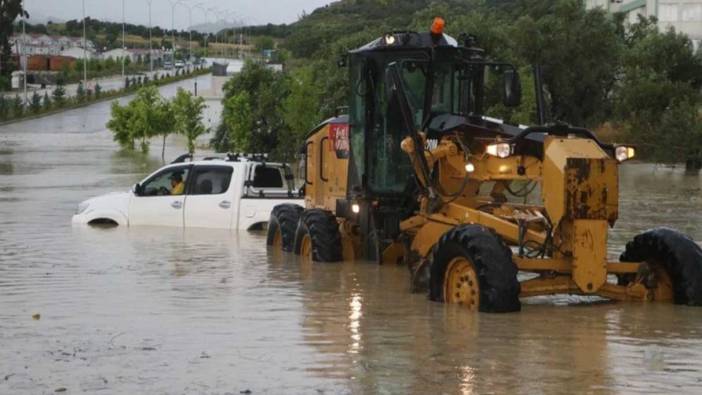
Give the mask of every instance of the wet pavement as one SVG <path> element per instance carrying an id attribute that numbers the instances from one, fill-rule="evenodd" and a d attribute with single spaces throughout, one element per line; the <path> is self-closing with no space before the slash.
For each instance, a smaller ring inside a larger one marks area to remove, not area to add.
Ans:
<path id="1" fill-rule="evenodd" d="M 522 313 L 501 315 L 473 314 L 458 307 L 428 302 L 425 296 L 409 294 L 406 268 L 362 263 L 304 264 L 294 257 L 268 255 L 263 234 L 193 229 L 185 231 L 165 228 L 72 228 L 70 218 L 80 200 L 110 191 L 124 190 L 160 165 L 160 146 L 154 141 L 150 157 L 120 153 L 104 126 L 109 113 L 109 103 L 100 103 L 86 108 L 0 127 L 0 394 L 80 393 L 269 393 L 273 394 L 366 393 L 524 393 L 698 393 L 702 385 L 702 308 L 631 303 L 605 304 L 574 297 L 525 299 Z M 624 243 L 639 231 L 655 225 L 670 225 L 702 240 L 702 178 L 671 169 L 633 163 L 622 167 L 621 218 L 611 236 L 611 254 L 621 251 Z M 183 151 L 182 140 L 171 138 L 166 155 L 171 159 Z M 207 117 L 216 120 L 220 109 L 214 101 Z M 166 95 L 174 94 L 174 86 L 161 88 Z M 201 77 L 200 87 L 207 85 L 207 77 Z M 179 85 L 192 88 L 192 80 Z"/>

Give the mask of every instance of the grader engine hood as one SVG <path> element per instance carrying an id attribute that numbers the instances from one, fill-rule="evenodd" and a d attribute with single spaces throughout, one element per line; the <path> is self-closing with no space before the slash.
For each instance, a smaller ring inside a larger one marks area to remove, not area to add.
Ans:
<path id="1" fill-rule="evenodd" d="M 618 216 L 618 165 L 616 160 L 607 155 L 595 141 L 587 139 L 569 138 L 550 136 L 545 139 L 543 171 L 543 198 L 546 209 L 555 227 L 563 219 L 576 220 L 580 219 L 601 220 L 607 220 L 610 226 L 614 225 Z"/>

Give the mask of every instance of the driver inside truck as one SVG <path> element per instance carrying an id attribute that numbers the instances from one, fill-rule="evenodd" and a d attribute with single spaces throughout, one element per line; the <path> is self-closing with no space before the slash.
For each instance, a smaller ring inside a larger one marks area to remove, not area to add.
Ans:
<path id="1" fill-rule="evenodd" d="M 183 176 L 182 173 L 175 173 L 170 177 L 171 187 L 171 195 L 182 195 L 184 192 L 185 185 L 183 180 Z"/>

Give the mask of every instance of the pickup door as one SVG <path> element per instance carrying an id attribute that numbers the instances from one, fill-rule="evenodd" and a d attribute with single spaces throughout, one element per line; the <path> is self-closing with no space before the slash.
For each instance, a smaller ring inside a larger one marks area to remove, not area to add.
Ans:
<path id="1" fill-rule="evenodd" d="M 230 189 L 235 187 L 231 185 L 233 170 L 232 166 L 204 165 L 193 166 L 192 174 L 188 184 L 188 192 L 185 203 L 185 210 L 184 221 L 186 227 L 230 228 L 235 206 Z"/>
<path id="2" fill-rule="evenodd" d="M 185 203 L 185 196 L 182 192 L 174 195 L 172 191 L 174 179 L 187 182 L 191 165 L 185 165 L 166 168 L 151 176 L 141 184 L 142 191 L 140 195 L 135 194 L 131 197 L 129 205 L 129 226 L 147 225 L 156 226 L 168 226 L 183 227 L 183 211 Z"/>

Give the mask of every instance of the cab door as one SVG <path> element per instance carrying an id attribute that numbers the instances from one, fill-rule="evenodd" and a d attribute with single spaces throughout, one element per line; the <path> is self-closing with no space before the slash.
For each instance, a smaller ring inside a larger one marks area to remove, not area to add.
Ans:
<path id="1" fill-rule="evenodd" d="M 193 169 L 188 188 L 186 200 L 184 223 L 186 227 L 201 227 L 227 229 L 231 227 L 232 219 L 236 213 L 236 202 L 230 189 L 234 188 L 232 185 L 233 167 L 226 165 L 197 165 Z"/>
<path id="2" fill-rule="evenodd" d="M 174 188 L 174 181 L 179 181 L 187 185 L 191 165 L 169 167 L 156 173 L 141 183 L 139 187 L 130 200 L 129 209 L 129 226 L 162 226 L 183 227 L 185 200 L 185 194 L 179 191 L 185 188 Z"/>

